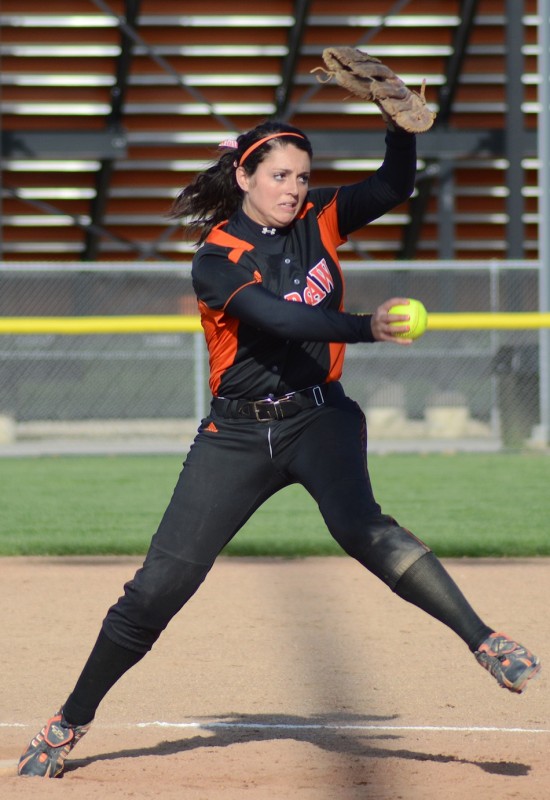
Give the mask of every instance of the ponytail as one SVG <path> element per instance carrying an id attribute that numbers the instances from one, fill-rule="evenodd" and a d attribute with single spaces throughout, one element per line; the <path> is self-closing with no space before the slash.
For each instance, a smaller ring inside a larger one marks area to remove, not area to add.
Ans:
<path id="1" fill-rule="evenodd" d="M 187 224 L 189 234 L 201 233 L 196 244 L 201 244 L 208 235 L 214 226 L 225 220 L 237 210 L 241 203 L 242 192 L 236 181 L 235 174 L 235 151 L 225 151 L 214 164 L 196 176 L 194 180 L 179 193 L 175 200 L 169 213 L 170 217 L 174 219 L 189 217 Z"/>

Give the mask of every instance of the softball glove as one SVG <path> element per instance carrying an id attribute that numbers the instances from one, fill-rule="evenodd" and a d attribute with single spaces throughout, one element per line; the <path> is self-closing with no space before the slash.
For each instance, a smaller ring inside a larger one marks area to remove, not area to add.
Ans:
<path id="1" fill-rule="evenodd" d="M 353 95 L 375 103 L 379 108 L 386 122 L 391 122 L 399 128 L 412 133 L 420 133 L 428 130 L 432 127 L 436 114 L 429 109 L 425 99 L 425 80 L 422 84 L 420 92 L 411 91 L 398 76 L 378 59 L 356 48 L 344 46 L 326 48 L 321 55 L 327 69 L 318 66 L 311 72 L 322 71 L 329 77 L 325 78 L 317 77 L 322 82 L 328 82 L 333 78 L 342 86 L 348 89 Z"/>

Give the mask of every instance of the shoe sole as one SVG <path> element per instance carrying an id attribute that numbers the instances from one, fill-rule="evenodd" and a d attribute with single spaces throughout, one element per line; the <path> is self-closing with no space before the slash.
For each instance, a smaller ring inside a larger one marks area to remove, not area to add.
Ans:
<path id="1" fill-rule="evenodd" d="M 532 667 L 528 667 L 514 683 L 507 682 L 504 678 L 504 687 L 516 693 L 522 693 L 527 683 L 538 676 L 541 670 L 541 664 L 537 662 Z"/>

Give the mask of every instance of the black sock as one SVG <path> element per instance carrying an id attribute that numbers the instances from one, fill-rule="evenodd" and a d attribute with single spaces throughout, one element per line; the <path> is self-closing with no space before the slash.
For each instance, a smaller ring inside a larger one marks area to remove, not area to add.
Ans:
<path id="1" fill-rule="evenodd" d="M 473 653 L 483 640 L 493 632 L 476 614 L 456 584 L 433 553 L 429 552 L 417 560 L 404 574 L 397 584 L 394 591 L 397 595 L 420 608 L 452 629 L 468 646 Z"/>
<path id="2" fill-rule="evenodd" d="M 101 631 L 74 689 L 63 707 L 63 713 L 66 720 L 73 725 L 85 725 L 93 719 L 96 711 L 102 699 L 123 674 L 143 658 L 143 654 L 121 647 L 113 642 Z"/>

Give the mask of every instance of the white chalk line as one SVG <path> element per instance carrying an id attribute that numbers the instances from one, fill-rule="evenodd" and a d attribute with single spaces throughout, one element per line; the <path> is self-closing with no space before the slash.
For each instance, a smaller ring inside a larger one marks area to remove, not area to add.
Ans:
<path id="1" fill-rule="evenodd" d="M 484 726 L 452 726 L 420 725 L 385 725 L 346 723 L 280 723 L 224 721 L 198 721 L 172 722 L 157 720 L 145 722 L 102 725 L 97 726 L 103 728 L 136 728 L 207 729 L 251 730 L 312 731 L 347 731 L 388 732 L 433 732 L 486 733 L 537 734 L 550 734 L 550 729 L 514 727 Z M 26 728 L 31 726 L 21 723 L 0 722 L 0 728 Z"/>
<path id="2" fill-rule="evenodd" d="M 550 729 L 537 729 L 516 727 L 462 726 L 443 726 L 421 725 L 413 726 L 350 724 L 322 723 L 303 723 L 299 724 L 285 723 L 259 723 L 248 722 L 206 721 L 170 722 L 158 721 L 131 723 L 120 725 L 100 725 L 99 728 L 151 728 L 192 729 L 213 730 L 217 729 L 250 730 L 274 730 L 303 732 L 312 731 L 339 731 L 397 733 L 402 732 L 436 732 L 518 734 L 550 734 Z M 6 760 L 0 762 L 0 776 L 15 774 L 17 761 Z M 31 726 L 21 723 L 12 723 L 0 722 L 0 728 L 25 728 Z"/>
<path id="3" fill-rule="evenodd" d="M 276 723 L 232 722 L 217 721 L 205 722 L 186 722 L 178 723 L 159 721 L 137 723 L 136 727 L 142 728 L 155 727 L 167 728 L 222 729 L 269 730 L 281 730 L 298 731 L 333 730 L 399 732 L 413 731 L 418 732 L 484 732 L 507 733 L 550 733 L 550 729 L 534 729 L 517 727 L 511 728 L 500 727 L 450 726 L 416 726 L 349 724 L 323 723 Z"/>

